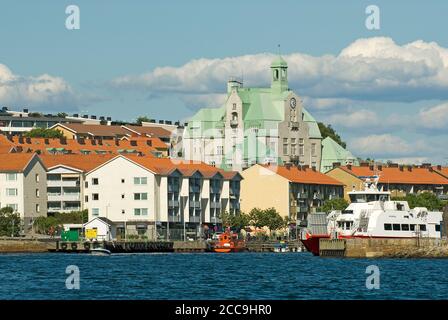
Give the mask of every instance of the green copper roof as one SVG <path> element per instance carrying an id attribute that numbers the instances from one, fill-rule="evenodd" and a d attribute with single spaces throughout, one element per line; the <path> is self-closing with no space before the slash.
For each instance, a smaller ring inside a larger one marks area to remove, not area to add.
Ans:
<path id="1" fill-rule="evenodd" d="M 334 162 L 339 162 L 344 165 L 349 162 L 355 165 L 359 164 L 356 158 L 352 154 L 351 152 L 345 149 L 336 142 L 330 137 L 326 137 L 322 142 L 322 150 L 321 171 L 326 172 L 332 168 Z"/>
<path id="2" fill-rule="evenodd" d="M 271 64 L 271 68 L 280 67 L 287 67 L 287 63 L 280 55 L 275 59 L 273 60 Z"/>
<path id="3" fill-rule="evenodd" d="M 321 139 L 322 137 L 317 123 L 315 119 L 311 115 L 304 107 L 303 110 L 303 121 L 307 123 L 309 127 L 309 134 L 310 138 L 316 138 Z"/>

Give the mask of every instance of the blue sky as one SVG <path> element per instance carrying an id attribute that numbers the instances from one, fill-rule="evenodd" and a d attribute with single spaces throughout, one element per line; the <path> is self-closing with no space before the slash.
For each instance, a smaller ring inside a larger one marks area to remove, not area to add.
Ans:
<path id="1" fill-rule="evenodd" d="M 344 1 L 344 5 L 329 1 L 132 1 L 8 1 L 2 0 L 0 14 L 0 81 L 8 84 L 0 94 L 0 103 L 20 110 L 24 105 L 34 110 L 80 112 L 131 120 L 142 114 L 157 119 L 185 120 L 202 106 L 217 106 L 223 101 L 227 77 L 244 75 L 246 86 L 269 86 L 269 60 L 277 51 L 277 44 L 281 44 L 281 52 L 289 64 L 291 88 L 304 98 L 305 105 L 317 120 L 332 123 L 348 143 L 352 152 L 360 156 L 420 162 L 427 161 L 446 163 L 448 155 L 444 148 L 448 134 L 447 100 L 448 82 L 445 78 L 445 51 L 448 46 L 447 2 L 388 1 Z M 81 13 L 81 30 L 65 29 L 65 7 L 71 4 L 79 5 Z M 365 7 L 376 4 L 381 10 L 381 30 L 370 31 L 365 26 Z"/>

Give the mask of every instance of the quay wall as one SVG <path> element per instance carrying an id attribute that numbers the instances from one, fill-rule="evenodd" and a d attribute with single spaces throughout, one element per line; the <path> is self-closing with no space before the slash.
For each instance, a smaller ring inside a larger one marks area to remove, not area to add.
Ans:
<path id="1" fill-rule="evenodd" d="M 421 238 L 407 239 L 366 239 L 357 238 L 355 239 L 345 239 L 345 256 L 348 257 L 358 258 L 373 257 L 410 258 L 448 258 L 448 239 L 442 239 Z"/>
<path id="2" fill-rule="evenodd" d="M 42 241 L 31 239 L 0 239 L 0 253 L 34 253 L 47 252 L 56 248 L 56 241 Z"/>

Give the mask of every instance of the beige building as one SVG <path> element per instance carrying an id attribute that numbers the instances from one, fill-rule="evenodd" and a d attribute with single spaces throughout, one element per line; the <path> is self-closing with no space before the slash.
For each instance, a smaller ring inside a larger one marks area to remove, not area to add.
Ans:
<path id="1" fill-rule="evenodd" d="M 365 178 L 379 176 L 378 187 L 384 191 L 390 191 L 392 197 L 403 197 L 409 194 L 417 194 L 423 192 L 432 192 L 444 199 L 448 194 L 448 178 L 441 173 L 442 167 L 431 167 L 430 165 L 414 166 L 408 166 L 395 164 L 391 164 L 387 166 L 379 165 L 370 165 L 367 163 L 363 163 L 359 166 L 354 166 L 350 165 L 342 166 L 337 166 L 325 174 L 341 182 L 345 185 L 344 192 L 345 199 L 349 200 L 348 193 L 353 190 L 361 190 L 363 187 L 363 182 Z"/>
<path id="2" fill-rule="evenodd" d="M 343 183 L 321 173 L 315 168 L 292 166 L 282 166 L 262 165 L 256 164 L 242 172 L 243 179 L 241 182 L 241 210 L 247 213 L 254 208 L 266 209 L 274 207 L 283 217 L 287 217 L 298 222 L 298 223 L 307 219 L 307 214 L 316 209 L 322 206 L 325 201 L 329 199 L 339 198 L 343 196 Z"/>

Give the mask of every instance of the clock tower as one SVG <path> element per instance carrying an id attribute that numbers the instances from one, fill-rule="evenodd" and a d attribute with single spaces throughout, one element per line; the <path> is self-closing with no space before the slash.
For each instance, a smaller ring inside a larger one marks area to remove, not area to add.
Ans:
<path id="1" fill-rule="evenodd" d="M 288 90 L 287 71 L 288 66 L 287 65 L 286 61 L 279 55 L 271 64 L 272 76 L 271 88 L 273 92 L 281 93 L 282 92 Z"/>

